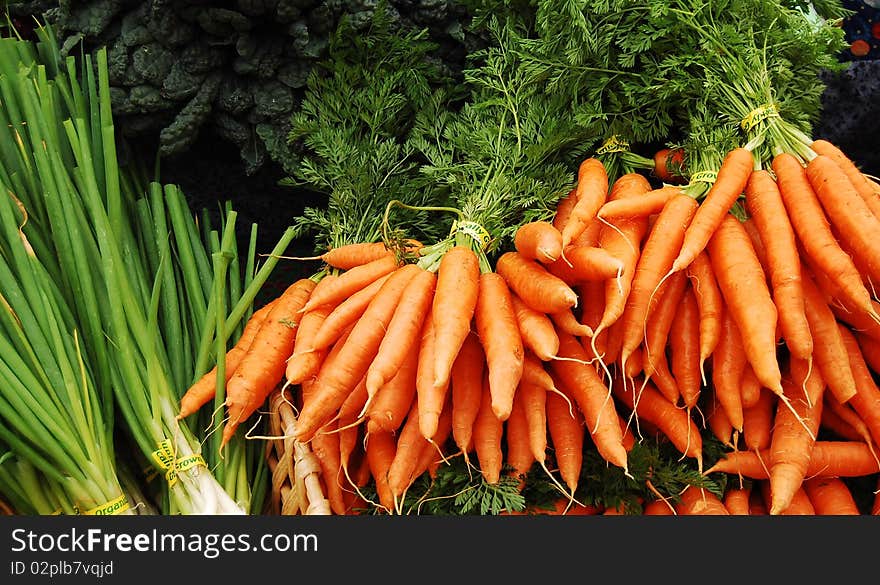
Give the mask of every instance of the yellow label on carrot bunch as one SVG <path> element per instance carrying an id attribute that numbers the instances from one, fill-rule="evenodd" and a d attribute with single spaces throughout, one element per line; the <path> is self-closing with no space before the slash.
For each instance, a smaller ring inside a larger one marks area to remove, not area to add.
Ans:
<path id="1" fill-rule="evenodd" d="M 597 148 L 596 154 L 605 154 L 628 151 L 630 147 L 629 143 L 621 139 L 618 135 L 613 135 L 606 140 L 601 147 Z"/>
<path id="2" fill-rule="evenodd" d="M 753 110 L 741 121 L 740 125 L 743 130 L 748 131 L 755 127 L 759 123 L 771 117 L 776 117 L 780 115 L 777 106 L 774 104 L 765 104 Z"/>
<path id="3" fill-rule="evenodd" d="M 714 184 L 717 178 L 717 173 L 713 171 L 702 171 L 694 173 L 690 176 L 690 182 L 694 183 L 699 182 Z"/>
<path id="4" fill-rule="evenodd" d="M 463 222 L 454 221 L 452 228 L 452 232 L 455 233 L 461 232 L 469 236 L 480 243 L 482 250 L 485 250 L 491 242 L 491 236 L 489 232 L 478 223 L 471 221 L 461 221 Z"/>

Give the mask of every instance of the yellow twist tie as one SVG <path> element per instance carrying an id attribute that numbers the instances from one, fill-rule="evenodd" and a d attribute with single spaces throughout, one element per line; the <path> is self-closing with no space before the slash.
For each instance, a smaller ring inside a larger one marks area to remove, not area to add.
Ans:
<path id="1" fill-rule="evenodd" d="M 161 469 L 165 471 L 165 478 L 171 488 L 178 480 L 178 474 L 199 466 L 208 467 L 201 454 L 195 454 L 181 458 L 176 458 L 171 441 L 169 439 L 165 439 L 158 444 L 158 449 L 151 454 L 154 460 Z"/>
<path id="2" fill-rule="evenodd" d="M 490 233 L 478 223 L 471 221 L 464 221 L 460 222 L 456 220 L 452 226 L 452 231 L 454 234 L 460 232 L 469 236 L 480 243 L 481 249 L 485 251 L 492 239 Z"/>
<path id="3" fill-rule="evenodd" d="M 749 131 L 761 122 L 771 117 L 779 117 L 779 112 L 777 106 L 774 104 L 765 104 L 753 110 L 741 121 L 740 125 L 743 130 Z"/>
<path id="4" fill-rule="evenodd" d="M 596 154 L 604 154 L 628 151 L 630 147 L 629 143 L 620 139 L 618 135 L 613 135 L 605 141 L 601 147 L 597 149 Z"/>
<path id="5" fill-rule="evenodd" d="M 690 178 L 692 183 L 698 182 L 702 182 L 712 184 L 716 181 L 717 177 L 717 172 L 711 171 L 701 171 L 692 174 Z"/>

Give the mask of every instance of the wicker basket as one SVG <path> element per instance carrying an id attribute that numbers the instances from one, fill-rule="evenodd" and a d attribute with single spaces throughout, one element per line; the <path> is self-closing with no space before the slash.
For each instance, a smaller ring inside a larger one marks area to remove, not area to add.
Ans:
<path id="1" fill-rule="evenodd" d="M 276 515 L 333 515 L 327 498 L 321 477 L 321 467 L 316 457 L 308 445 L 295 440 L 293 436 L 297 422 L 295 412 L 290 397 L 290 389 L 278 389 L 272 392 L 269 402 L 270 410 L 269 434 L 272 438 L 267 441 L 267 460 L 271 475 L 271 495 L 268 513 Z"/>

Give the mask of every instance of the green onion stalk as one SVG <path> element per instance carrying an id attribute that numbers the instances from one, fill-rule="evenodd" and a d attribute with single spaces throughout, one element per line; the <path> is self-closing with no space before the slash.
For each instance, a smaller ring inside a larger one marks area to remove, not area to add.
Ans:
<path id="1" fill-rule="evenodd" d="M 179 388 L 170 357 L 181 349 L 159 324 L 168 311 L 162 300 L 166 287 L 172 287 L 194 307 L 201 308 L 197 295 L 189 293 L 191 282 L 185 279 L 171 281 L 151 269 L 141 238 L 137 202 L 125 187 L 138 182 L 122 178 L 126 171 L 118 163 L 110 100 L 106 49 L 91 55 L 61 59 L 49 28 L 39 28 L 40 43 L 9 40 L 0 55 L 3 74 L 0 80 L 6 129 L 2 143 L 3 160 L 0 180 L 9 194 L 4 207 L 20 214 L 6 221 L 9 241 L 20 232 L 26 238 L 35 259 L 45 266 L 42 277 L 48 296 L 65 310 L 56 318 L 44 310 L 37 317 L 44 330 L 57 332 L 40 345 L 80 357 L 80 367 L 72 372 L 50 372 L 42 377 L 72 396 L 52 400 L 57 409 L 78 402 L 85 413 L 101 412 L 100 420 L 93 414 L 82 423 L 102 434 L 97 444 L 108 450 L 114 444 L 109 433 L 114 418 L 121 419 L 124 433 L 162 480 L 162 513 L 197 514 L 244 513 L 243 509 L 220 484 L 201 453 L 201 442 L 190 428 L 176 419 Z M 43 433 L 43 446 L 91 444 L 62 429 L 53 429 L 54 436 Z M 154 243 L 158 265 L 175 265 L 171 239 Z M 52 412 L 38 411 L 26 421 L 36 429 L 53 424 Z M 73 396 L 70 380 L 79 381 L 84 388 L 94 388 L 94 395 Z M 14 331 L 20 307 L 4 315 L 6 330 Z M 44 361 L 10 349 L 9 358 L 29 359 L 45 367 Z M 18 453 L 25 453 L 14 436 L 1 436 Z M 85 470 L 103 458 L 83 456 Z M 39 451 L 27 451 L 28 461 L 35 462 Z M 62 334 L 74 337 L 76 343 L 66 341 Z"/>

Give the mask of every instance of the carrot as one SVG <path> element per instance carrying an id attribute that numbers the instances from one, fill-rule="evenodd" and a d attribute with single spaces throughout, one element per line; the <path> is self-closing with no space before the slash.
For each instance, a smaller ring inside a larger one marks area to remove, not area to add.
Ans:
<path id="1" fill-rule="evenodd" d="M 399 513 L 403 495 L 415 479 L 416 469 L 424 449 L 430 448 L 428 441 L 423 437 L 419 429 L 418 402 L 416 398 L 397 437 L 395 455 L 387 471 L 388 485 L 394 500 L 394 510 Z"/>
<path id="2" fill-rule="evenodd" d="M 344 515 L 346 510 L 341 481 L 342 464 L 340 451 L 339 436 L 337 432 L 323 432 L 317 434 L 310 443 L 311 449 L 317 458 L 322 470 L 322 476 L 327 498 L 330 502 L 331 510 L 338 515 Z M 327 431 L 335 431 L 336 423 L 332 423 Z"/>
<path id="3" fill-rule="evenodd" d="M 514 397 L 512 409 L 510 414 L 504 425 L 504 437 L 506 445 L 505 463 L 511 468 L 511 475 L 521 480 L 520 488 L 524 486 L 526 475 L 536 461 L 530 444 L 530 430 L 521 393 L 518 391 Z"/>
<path id="4" fill-rule="evenodd" d="M 565 332 L 576 337 L 591 337 L 595 334 L 590 327 L 580 322 L 571 309 L 567 309 L 559 312 L 550 314 L 550 318 L 555 328 Z"/>
<path id="5" fill-rule="evenodd" d="M 730 514 L 719 497 L 705 488 L 689 485 L 679 495 L 679 500 L 675 505 L 676 511 L 678 515 L 717 515 L 726 516 Z"/>
<path id="6" fill-rule="evenodd" d="M 730 448 L 735 448 L 735 444 L 741 431 L 735 430 L 729 419 L 727 414 L 715 396 L 715 390 L 711 385 L 707 388 L 710 398 L 707 402 L 706 417 L 706 424 L 712 435 L 716 438 L 724 445 Z"/>
<path id="7" fill-rule="evenodd" d="M 589 360 L 589 356 L 574 336 L 560 332 L 560 355 L 577 361 L 559 360 L 553 361 L 550 366 L 557 387 L 564 387 L 567 394 L 573 397 L 583 415 L 586 424 L 598 452 L 606 461 L 627 471 L 627 452 L 623 445 L 623 435 L 619 422 L 619 417 L 607 386 L 603 383 L 594 367 L 585 363 Z"/>
<path id="8" fill-rule="evenodd" d="M 666 501 L 660 499 L 656 499 L 644 504 L 642 514 L 647 516 L 662 515 L 677 515 L 674 505 Z"/>
<path id="9" fill-rule="evenodd" d="M 503 422 L 510 414 L 514 395 L 522 375 L 524 355 L 523 343 L 512 305 L 510 291 L 504 278 L 497 273 L 487 272 L 480 275 L 478 287 L 479 293 L 474 317 L 477 333 L 485 352 L 491 399 L 491 407 L 496 416 Z"/>
<path id="10" fill-rule="evenodd" d="M 493 399 L 491 393 L 488 372 L 482 378 L 481 401 L 477 416 L 473 424 L 473 442 L 482 477 L 486 483 L 493 484 L 498 484 L 503 464 L 502 439 L 504 428 L 504 422 L 497 417 L 493 410 Z"/>
<path id="11" fill-rule="evenodd" d="M 684 179 L 683 171 L 685 162 L 685 152 L 683 148 L 677 147 L 673 148 L 665 147 L 657 150 L 653 157 L 654 167 L 651 173 L 664 183 L 681 183 Z"/>
<path id="12" fill-rule="evenodd" d="M 837 516 L 850 515 L 861 515 L 858 506 L 847 484 L 841 478 L 809 478 L 804 483 L 804 490 L 818 515 L 833 515 Z"/>
<path id="13" fill-rule="evenodd" d="M 593 336 L 588 339 L 584 339 L 586 349 L 598 357 L 602 356 L 603 361 L 609 363 L 615 360 L 609 356 L 608 337 L 608 330 L 596 332 L 604 312 L 606 291 L 604 280 L 586 281 L 574 286 L 579 297 L 580 313 L 580 322 L 594 330 Z"/>
<path id="14" fill-rule="evenodd" d="M 677 256 L 673 262 L 671 271 L 684 270 L 706 246 L 724 220 L 729 216 L 729 212 L 734 203 L 744 190 L 754 165 L 754 160 L 750 151 L 740 146 L 728 152 L 718 170 L 717 178 L 705 196 L 688 227 Z"/>
<path id="15" fill-rule="evenodd" d="M 806 174 L 831 223 L 838 228 L 841 241 L 846 243 L 854 257 L 864 262 L 870 271 L 870 275 L 875 282 L 880 278 L 880 253 L 876 245 L 876 235 L 880 229 L 880 221 L 853 185 L 847 175 L 832 158 L 823 155 L 819 155 L 807 163 Z"/>
<path id="16" fill-rule="evenodd" d="M 682 299 L 671 325 L 669 336 L 671 353 L 670 366 L 686 408 L 688 412 L 695 407 L 699 398 L 701 387 L 699 333 L 699 311 L 695 295 L 690 287 L 686 287 L 683 294 Z"/>
<path id="17" fill-rule="evenodd" d="M 800 515 L 811 516 L 816 514 L 815 509 L 812 504 L 803 487 L 799 486 L 795 491 L 788 506 L 778 511 L 776 515 L 787 515 L 785 516 Z M 772 496 L 769 482 L 763 482 L 761 485 L 761 491 L 765 502 L 770 502 Z"/>
<path id="18" fill-rule="evenodd" d="M 302 309 L 304 313 L 324 304 L 335 305 L 371 283 L 377 279 L 396 270 L 400 265 L 395 255 L 381 257 L 365 264 L 354 267 L 341 273 L 324 287 L 314 293 Z"/>
<path id="19" fill-rule="evenodd" d="M 784 390 L 794 408 L 794 412 L 784 408 L 777 409 L 770 440 L 769 479 L 770 490 L 769 511 L 771 515 L 776 515 L 788 508 L 796 492 L 801 486 L 805 478 L 822 415 L 822 394 L 825 389 L 821 386 L 817 387 L 810 396 L 804 396 L 800 389 L 786 377 L 783 381 Z"/>
<path id="20" fill-rule="evenodd" d="M 434 363 L 435 331 L 433 315 L 429 314 L 423 328 L 419 345 L 415 379 L 416 393 L 419 405 L 418 414 L 420 431 L 425 439 L 431 440 L 437 431 L 440 417 L 448 396 L 449 383 L 439 386 L 434 385 L 435 378 L 433 368 Z"/>
<path id="21" fill-rule="evenodd" d="M 573 289 L 561 279 L 551 273 L 541 264 L 525 257 L 515 251 L 510 251 L 502 254 L 497 260 L 495 269 L 496 273 L 502 277 L 512 292 L 519 296 L 525 304 L 536 310 L 550 314 L 574 307 L 577 303 L 577 296 Z"/>
<path id="22" fill-rule="evenodd" d="M 562 228 L 562 244 L 563 250 L 582 233 L 588 224 L 592 222 L 601 206 L 605 203 L 608 193 L 608 176 L 604 165 L 599 159 L 590 157 L 579 164 L 576 188 L 577 199 L 568 219 Z"/>
<path id="23" fill-rule="evenodd" d="M 339 409 L 336 432 L 339 436 L 339 449 L 341 462 L 340 466 L 347 479 L 349 479 L 349 467 L 352 455 L 356 451 L 358 438 L 361 434 L 363 418 L 359 415 L 367 399 L 365 382 L 363 378 Z"/>
<path id="24" fill-rule="evenodd" d="M 390 255 L 393 256 L 394 252 L 386 247 L 386 243 L 381 242 L 357 242 L 341 245 L 330 249 L 318 257 L 320 259 L 329 266 L 342 270 L 347 270 Z"/>
<path id="25" fill-rule="evenodd" d="M 549 434 L 557 469 L 563 482 L 569 489 L 569 493 L 572 498 L 579 484 L 579 479 L 583 463 L 583 448 L 586 437 L 586 432 L 582 416 L 579 410 L 569 408 L 569 402 L 561 395 L 549 392 L 546 396 L 546 415 Z"/>
<path id="26" fill-rule="evenodd" d="M 870 294 L 863 284 L 862 278 L 851 257 L 844 252 L 831 230 L 830 224 L 800 161 L 791 154 L 782 153 L 774 157 L 772 165 L 789 218 L 806 255 L 839 289 L 842 301 L 848 304 L 855 310 L 863 311 L 876 320 L 880 319 L 872 306 Z"/>
<path id="27" fill-rule="evenodd" d="M 597 333 L 609 328 L 623 313 L 632 283 L 641 248 L 641 242 L 648 228 L 647 218 L 637 218 L 609 223 L 601 229 L 598 246 L 620 261 L 623 266 L 619 278 L 606 280 L 605 289 L 605 302 L 601 320 L 597 326 Z M 640 197 L 651 188 L 645 177 L 635 173 L 629 173 L 619 178 L 612 186 L 611 200 L 618 200 Z"/>
<path id="28" fill-rule="evenodd" d="M 750 515 L 749 502 L 752 489 L 749 485 L 743 487 L 730 487 L 726 490 L 722 500 L 725 507 L 730 515 Z"/>
<path id="29" fill-rule="evenodd" d="M 485 354 L 476 334 L 471 331 L 465 339 L 460 351 L 453 364 L 451 373 L 452 419 L 452 438 L 467 460 L 468 453 L 472 450 L 473 428 L 480 406 L 482 395 L 482 383 L 485 367 Z"/>
<path id="30" fill-rule="evenodd" d="M 562 233 L 549 221 L 532 221 L 523 224 L 518 228 L 514 236 L 514 248 L 525 257 L 545 264 L 553 262 L 560 258 L 562 254 Z"/>
<path id="31" fill-rule="evenodd" d="M 712 363 L 712 371 L 711 376 L 714 387 L 714 395 L 727 417 L 734 430 L 743 433 L 743 402 L 741 392 L 741 386 L 744 372 L 746 371 L 747 361 L 743 344 L 739 332 L 728 311 L 722 309 L 721 320 L 721 329 L 718 344 L 711 357 Z M 760 390 L 759 382 L 752 386 Z M 749 366 L 749 371 L 753 372 Z"/>
<path id="32" fill-rule="evenodd" d="M 598 242 L 578 242 L 565 248 L 564 257 L 546 266 L 547 271 L 553 276 L 569 286 L 580 284 L 587 281 L 615 279 L 615 285 L 620 286 L 619 280 L 625 268 L 624 262 L 607 249 L 600 246 Z"/>
<path id="33" fill-rule="evenodd" d="M 687 195 L 681 194 L 670 199 L 658 216 L 647 236 L 638 261 L 624 312 L 621 318 L 623 322 L 621 353 L 620 358 L 623 365 L 643 339 L 645 323 L 657 301 L 652 298 L 664 275 L 668 270 L 681 243 L 685 230 L 695 213 L 698 206 L 697 202 Z"/>
<path id="34" fill-rule="evenodd" d="M 305 278 L 297 281 L 285 290 L 266 316 L 262 325 L 256 333 L 250 346 L 226 386 L 226 398 L 227 420 L 224 426 L 221 445 L 225 445 L 232 437 L 240 423 L 248 418 L 268 397 L 270 392 L 284 377 L 287 357 L 293 352 L 296 328 L 301 317 L 300 310 L 316 287 L 316 283 L 312 279 Z"/>
<path id="35" fill-rule="evenodd" d="M 723 300 L 708 254 L 703 250 L 694 260 L 685 272 L 696 297 L 700 318 L 699 324 L 700 366 L 701 376 L 705 384 L 704 364 L 711 356 L 717 347 L 722 335 Z"/>
<path id="36" fill-rule="evenodd" d="M 384 284 L 391 275 L 391 272 L 379 278 L 334 306 L 320 324 L 312 339 L 309 347 L 301 347 L 302 350 L 324 350 L 337 340 L 342 331 L 361 317 L 366 308 Z"/>
<path id="37" fill-rule="evenodd" d="M 878 478 L 878 482 L 877 489 L 874 493 L 875 495 L 872 507 L 871 508 L 871 515 L 880 515 L 880 478 Z"/>
<path id="38" fill-rule="evenodd" d="M 832 311 L 823 297 L 819 289 L 807 274 L 802 280 L 805 297 L 805 308 L 813 339 L 820 339 L 822 343 L 816 344 L 814 351 L 814 360 L 817 368 L 828 385 L 828 389 L 840 403 L 844 403 L 856 395 L 856 385 L 845 344 L 840 329 Z"/>
<path id="39" fill-rule="evenodd" d="M 646 324 L 643 345 L 645 354 L 643 367 L 645 375 L 649 377 L 653 374 L 657 360 L 665 361 L 669 335 L 686 290 L 688 286 L 688 282 L 684 272 L 679 272 L 672 275 L 655 293 L 658 299 L 657 306 L 649 316 Z"/>
<path id="40" fill-rule="evenodd" d="M 342 346 L 334 368 L 322 368 L 318 373 L 315 383 L 314 397 L 300 411 L 296 439 L 306 443 L 321 426 L 333 417 L 339 407 L 368 369 L 377 352 L 387 327 L 407 285 L 421 269 L 413 264 L 408 264 L 394 271 L 359 319 L 354 325 L 348 338 Z"/>
<path id="41" fill-rule="evenodd" d="M 749 498 L 749 515 L 756 516 L 769 515 L 769 510 L 764 502 L 762 493 L 761 486 L 757 485 L 755 489 L 752 489 Z"/>
<path id="42" fill-rule="evenodd" d="M 692 418 L 685 410 L 678 408 L 663 396 L 650 381 L 644 380 L 637 389 L 620 384 L 615 384 L 613 388 L 614 395 L 631 411 L 635 413 L 636 421 L 644 420 L 656 426 L 663 434 L 684 456 L 694 458 L 697 462 L 700 469 L 702 468 L 702 438 L 699 430 Z"/>
<path id="43" fill-rule="evenodd" d="M 555 212 L 551 222 L 556 229 L 561 233 L 563 227 L 570 217 L 572 209 L 577 201 L 577 188 L 569 190 L 571 191 L 557 202 Z"/>
<path id="44" fill-rule="evenodd" d="M 288 384 L 293 385 L 300 384 L 317 373 L 328 352 L 324 350 L 312 350 L 312 341 L 322 322 L 333 309 L 333 305 L 326 304 L 305 312 L 301 317 L 299 325 L 295 333 L 294 350 L 287 360 L 285 375 Z M 337 276 L 332 274 L 327 274 L 316 285 L 312 293 L 330 286 Z"/>
<path id="45" fill-rule="evenodd" d="M 554 323 L 547 314 L 532 308 L 520 299 L 515 293 L 511 292 L 511 301 L 524 347 L 534 352 L 541 360 L 548 361 L 555 357 L 559 348 L 559 342 Z"/>
<path id="46" fill-rule="evenodd" d="M 437 273 L 437 280 L 432 308 L 432 314 L 435 330 L 434 384 L 439 387 L 447 385 L 453 362 L 470 330 L 478 296 L 479 262 L 476 252 L 465 246 L 453 246 L 441 259 Z"/>
<path id="47" fill-rule="evenodd" d="M 725 304 L 740 333 L 747 359 L 761 384 L 778 395 L 782 393 L 781 376 L 776 350 L 776 333 L 778 313 L 766 283 L 766 277 L 743 226 L 733 215 L 727 214 L 720 223 L 709 241 L 707 249 Z"/>
<path id="48" fill-rule="evenodd" d="M 859 330 L 853 330 L 852 332 L 855 336 L 865 362 L 874 373 L 880 373 L 880 340 L 870 336 Z"/>
<path id="49" fill-rule="evenodd" d="M 410 348 L 406 358 L 399 371 L 378 390 L 373 399 L 367 406 L 365 414 L 367 421 L 367 431 L 371 433 L 380 430 L 394 432 L 400 427 L 409 411 L 416 396 L 416 378 L 420 353 L 420 346 L 414 344 Z M 363 386 L 366 392 L 366 380 Z"/>
<path id="50" fill-rule="evenodd" d="M 405 361 L 411 347 L 417 343 L 426 318 L 430 314 L 436 283 L 436 273 L 420 268 L 403 290 L 399 301 L 388 324 L 376 354 L 366 373 L 366 385 L 369 397 L 368 402 L 385 383 L 393 377 Z"/>
<path id="51" fill-rule="evenodd" d="M 658 355 L 656 353 L 652 360 L 651 372 L 649 377 L 663 396 L 673 404 L 678 404 L 681 398 L 681 394 L 677 383 L 670 370 L 665 352 Z M 649 374 L 643 369 L 646 377 Z"/>
<path id="52" fill-rule="evenodd" d="M 266 316 L 279 299 L 275 298 L 252 314 L 248 319 L 239 338 L 232 347 L 226 352 L 225 361 L 225 381 L 228 382 L 241 362 Z M 182 419 L 194 413 L 212 399 L 216 393 L 217 370 L 216 366 L 203 375 L 189 387 L 180 400 L 180 408 L 176 419 Z"/>
<path id="53" fill-rule="evenodd" d="M 375 487 L 380 504 L 389 514 L 395 509 L 395 498 L 389 485 L 388 474 L 396 455 L 397 443 L 393 434 L 389 431 L 381 430 L 367 434 L 366 445 L 366 453 L 371 474 L 375 482 Z"/>
<path id="54" fill-rule="evenodd" d="M 880 446 L 880 389 L 862 354 L 859 344 L 854 335 L 844 326 L 838 325 L 844 345 L 846 348 L 850 366 L 857 390 L 848 402 L 863 422 L 875 444 Z"/>
<path id="55" fill-rule="evenodd" d="M 810 462 L 806 473 L 806 477 L 859 477 L 879 472 L 880 467 L 868 445 L 860 441 L 839 441 L 817 440 L 813 445 Z M 768 479 L 768 469 L 766 464 L 770 456 L 769 448 L 756 453 L 751 451 L 737 451 L 728 453 L 704 472 L 705 476 L 712 473 L 731 473 L 754 479 Z"/>
<path id="56" fill-rule="evenodd" d="M 750 408 L 755 406 L 759 401 L 761 397 L 762 385 L 750 364 L 747 361 L 739 382 L 740 386 L 740 398 L 743 408 Z"/>
<path id="57" fill-rule="evenodd" d="M 771 283 L 773 300 L 778 309 L 781 331 L 790 351 L 799 358 L 807 359 L 812 355 L 813 342 L 806 316 L 801 279 L 801 262 L 794 231 L 789 220 L 777 183 L 767 170 L 754 170 L 746 186 L 746 207 L 765 247 L 767 258 L 766 262 Z"/>
<path id="58" fill-rule="evenodd" d="M 828 438 L 832 438 L 837 440 L 854 441 L 864 441 L 864 438 L 860 431 L 853 427 L 850 420 L 845 420 L 837 411 L 846 408 L 851 410 L 848 405 L 841 405 L 834 399 L 829 397 L 831 394 L 824 396 L 823 405 L 823 411 L 820 426 Z"/>
<path id="59" fill-rule="evenodd" d="M 443 452 L 446 441 L 451 433 L 452 423 L 451 409 L 449 404 L 442 406 L 442 411 L 438 423 L 437 430 L 431 439 L 428 446 L 422 450 L 422 454 L 416 465 L 413 477 L 417 478 L 421 475 L 427 472 L 434 478 L 440 463 L 448 462 Z"/>
<path id="60" fill-rule="evenodd" d="M 547 394 L 546 390 L 537 384 L 527 380 L 522 380 L 518 389 L 515 401 L 520 401 L 526 422 L 527 428 L 528 444 L 533 460 L 537 462 L 546 470 L 547 430 L 547 412 L 546 408 Z"/>
<path id="61" fill-rule="evenodd" d="M 867 177 L 842 150 L 832 143 L 822 138 L 811 143 L 811 149 L 818 154 L 831 158 L 845 174 L 859 194 L 878 217 L 880 212 L 880 188 Z"/>
<path id="62" fill-rule="evenodd" d="M 622 219 L 646 218 L 654 214 L 660 213 L 669 200 L 683 194 L 681 187 L 668 185 L 649 191 L 638 198 L 627 198 L 616 200 L 610 200 L 603 204 L 597 213 L 597 217 L 605 220 Z"/>

